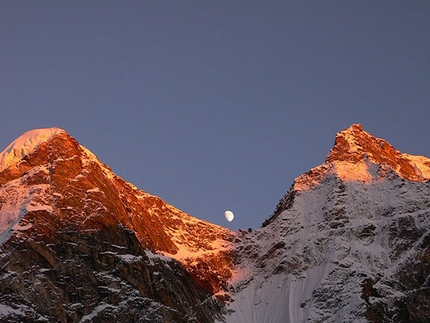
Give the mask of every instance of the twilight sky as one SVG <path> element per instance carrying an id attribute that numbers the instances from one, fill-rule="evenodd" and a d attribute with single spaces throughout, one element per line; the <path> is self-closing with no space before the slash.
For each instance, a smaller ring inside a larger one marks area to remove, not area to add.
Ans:
<path id="1" fill-rule="evenodd" d="M 117 174 L 138 187 L 197 217 L 232 228 L 257 228 L 273 211 L 278 201 L 290 187 L 294 178 L 323 162 L 334 142 L 335 134 L 353 123 L 362 123 L 365 130 L 390 142 L 395 148 L 408 153 L 430 156 L 430 1 L 99 1 L 77 1 L 1 1 L 0 7 L 0 151 L 19 135 L 30 129 L 56 126 L 64 129 L 93 152 Z M 237 217 L 229 224 L 224 218 L 225 209 L 231 209 Z"/>

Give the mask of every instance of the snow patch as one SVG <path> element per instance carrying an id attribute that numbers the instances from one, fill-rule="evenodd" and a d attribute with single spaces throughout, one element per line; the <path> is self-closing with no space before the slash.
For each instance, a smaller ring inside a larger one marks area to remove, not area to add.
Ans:
<path id="1" fill-rule="evenodd" d="M 0 304 L 0 319 L 1 319 L 10 315 L 15 315 L 17 316 L 24 317 L 26 316 L 25 312 L 21 309 L 19 308 L 15 309 L 9 306 L 2 304 Z"/>
<path id="2" fill-rule="evenodd" d="M 142 256 L 137 256 L 130 254 L 121 254 L 116 256 L 121 259 L 121 260 L 127 263 L 129 263 L 138 262 L 142 260 Z"/>
<path id="3" fill-rule="evenodd" d="M 149 258 L 150 263 L 153 267 L 154 263 L 154 259 L 156 261 L 162 261 L 166 263 L 169 262 L 173 261 L 173 258 L 171 257 L 160 254 L 153 253 L 153 252 L 149 250 L 145 250 L 145 253 L 148 258 Z"/>
<path id="4" fill-rule="evenodd" d="M 8 183 L 2 187 L 3 194 L 0 198 L 0 245 L 6 241 L 10 236 L 12 230 L 23 231 L 30 228 L 30 224 L 19 224 L 20 221 L 25 214 L 30 211 L 35 211 L 44 210 L 50 212 L 52 211 L 51 203 L 39 199 L 42 197 L 48 199 L 48 194 L 39 193 L 49 191 L 49 184 L 41 184 L 32 186 L 31 189 L 20 185 L 20 179 L 17 179 Z"/>
<path id="5" fill-rule="evenodd" d="M 112 309 L 111 310 L 115 309 L 115 307 L 109 304 L 104 303 L 100 305 L 99 305 L 93 309 L 93 312 L 82 317 L 80 321 L 80 322 L 84 323 L 88 322 L 92 322 L 94 318 L 96 318 L 99 314 L 99 313 L 108 309 Z"/>

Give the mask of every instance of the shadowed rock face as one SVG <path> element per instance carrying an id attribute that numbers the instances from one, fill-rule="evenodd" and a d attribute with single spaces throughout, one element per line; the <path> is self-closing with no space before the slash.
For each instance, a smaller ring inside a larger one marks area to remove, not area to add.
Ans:
<path id="1" fill-rule="evenodd" d="M 189 273 L 175 260 L 153 256 L 143 248 L 132 232 L 122 227 L 112 227 L 99 230 L 81 231 L 62 231 L 57 233 L 47 241 L 42 237 L 36 240 L 14 237 L 2 246 L 2 257 L 0 261 L 0 303 L 14 309 L 10 314 L 2 317 L 3 322 L 36 322 L 41 321 L 76 322 L 81 320 L 91 322 L 212 322 L 222 310 L 222 306 L 205 291 L 195 284 Z"/>
<path id="2" fill-rule="evenodd" d="M 91 322 L 213 322 L 223 310 L 222 304 L 214 298 L 213 294 L 225 288 L 231 273 L 233 254 L 228 247 L 234 235 L 227 229 L 196 219 L 166 203 L 161 199 L 141 191 L 118 177 L 105 165 L 67 133 L 62 132 L 41 143 L 20 161 L 0 172 L 0 214 L 3 236 L 9 233 L 10 239 L 3 243 L 0 255 L 0 301 L 8 315 L 0 317 L 10 322 L 44 321 L 77 322 L 81 320 Z M 153 254 L 162 253 L 173 256 L 184 248 L 197 252 L 179 262 L 171 258 Z M 221 243 L 226 247 L 218 251 L 215 247 Z"/>

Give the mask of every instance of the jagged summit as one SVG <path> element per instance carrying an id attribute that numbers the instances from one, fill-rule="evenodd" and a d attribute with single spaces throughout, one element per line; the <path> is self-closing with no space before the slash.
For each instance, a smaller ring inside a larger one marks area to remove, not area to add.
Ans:
<path id="1" fill-rule="evenodd" d="M 64 130 L 56 128 L 34 130 L 27 132 L 11 143 L 1 155 L 4 167 L 0 169 L 0 246 L 10 239 L 43 239 L 56 242 L 60 232 L 72 230 L 78 232 L 111 230 L 119 227 L 130 230 L 144 248 L 179 260 L 192 274 L 199 275 L 199 284 L 208 275 L 212 277 L 204 280 L 205 289 L 212 293 L 219 291 L 231 275 L 230 269 L 229 246 L 234 234 L 226 228 L 195 218 L 171 205 L 159 198 L 135 187 L 118 176 L 89 150 L 80 144 Z M 212 270 L 205 268 L 197 270 L 193 267 L 200 265 L 196 258 L 204 259 L 205 264 L 210 264 Z"/>
<path id="2" fill-rule="evenodd" d="M 65 130 L 55 127 L 50 128 L 44 128 L 31 130 L 26 132 L 20 136 L 7 146 L 0 154 L 0 172 L 19 161 L 36 148 L 40 144 L 47 141 L 53 136 L 60 133 L 65 133 Z"/>
<path id="3" fill-rule="evenodd" d="M 343 181 L 362 181 L 367 183 L 384 178 L 390 174 L 395 174 L 410 181 L 421 182 L 430 180 L 430 159 L 423 156 L 415 156 L 403 153 L 397 150 L 385 140 L 374 136 L 363 130 L 362 124 L 353 124 L 353 125 L 337 134 L 334 146 L 326 157 L 325 163 L 298 177 L 294 183 L 294 189 L 299 190 L 307 190 L 319 184 L 327 175 L 335 175 Z"/>
<path id="4" fill-rule="evenodd" d="M 1 155 L 0 184 L 0 322 L 135 322 L 139 317 L 139 322 L 188 322 L 193 321 L 213 323 L 222 313 L 222 303 L 212 296 L 216 293 L 224 294 L 226 282 L 232 274 L 232 259 L 230 247 L 234 234 L 228 230 L 190 216 L 159 198 L 136 188 L 116 175 L 92 153 L 61 128 L 30 130 L 10 144 Z"/>
<path id="5" fill-rule="evenodd" d="M 275 212 L 260 229 L 235 232 L 190 216 L 159 198 L 138 189 L 117 176 L 93 154 L 63 130 L 48 129 L 36 130 L 19 138 L 1 154 L 12 163 L 0 171 L 0 322 L 117 322 L 121 321 L 229 323 L 340 322 L 429 322 L 430 205 L 429 158 L 400 153 L 384 140 L 365 132 L 359 124 L 339 132 L 325 163 L 297 178 L 294 185 L 280 202 Z"/>
<path id="6" fill-rule="evenodd" d="M 229 309 L 232 313 L 226 322 L 329 322 L 333 323 L 354 322 L 380 322 L 384 323 L 405 322 L 429 322 L 430 284 L 430 204 L 429 159 L 402 153 L 393 148 L 387 141 L 374 137 L 357 124 L 337 133 L 335 144 L 324 163 L 296 179 L 294 185 L 280 201 L 271 217 L 264 222 L 262 228 L 238 237 L 239 265 L 245 272 L 245 277 L 233 286 L 235 293 Z"/>

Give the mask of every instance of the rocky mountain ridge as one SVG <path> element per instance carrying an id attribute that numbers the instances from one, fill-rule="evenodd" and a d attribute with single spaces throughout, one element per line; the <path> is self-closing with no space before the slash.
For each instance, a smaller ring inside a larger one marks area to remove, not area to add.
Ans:
<path id="1" fill-rule="evenodd" d="M 186 322 L 267 323 L 328 322 L 428 322 L 430 295 L 430 159 L 401 153 L 384 140 L 367 133 L 358 123 L 338 133 L 333 147 L 323 164 L 298 177 L 260 229 L 234 232 L 195 218 L 126 182 L 117 176 L 93 154 L 63 130 L 57 128 L 34 130 L 18 138 L 0 156 L 0 290 L 0 322 Z"/>
<path id="2" fill-rule="evenodd" d="M 232 274 L 231 242 L 235 234 L 226 229 L 192 217 L 158 198 L 138 189 L 117 176 L 93 154 L 64 131 L 55 129 L 35 130 L 23 135 L 7 148 L 2 155 L 4 161 L 12 161 L 0 173 L 0 242 L 3 242 L 0 264 L 4 286 L 16 286 L 0 292 L 0 303 L 7 308 L 6 312 L 15 313 L 15 304 L 29 304 L 20 312 L 32 313 L 32 319 L 37 317 L 64 322 L 75 321 L 89 315 L 93 318 L 104 317 L 103 321 L 116 321 L 120 316 L 113 315 L 106 317 L 108 309 L 121 308 L 118 297 L 113 297 L 107 284 L 104 295 L 96 292 L 91 304 L 84 302 L 77 304 L 67 297 L 70 285 L 59 283 L 69 276 L 73 286 L 79 285 L 76 278 L 88 275 L 81 272 L 70 274 L 70 268 L 59 266 L 72 260 L 63 254 L 73 257 L 73 268 L 91 268 L 95 273 L 109 268 L 106 263 L 115 267 L 130 263 L 134 270 L 144 270 L 143 277 L 114 274 L 117 285 L 132 285 L 130 292 L 153 300 L 139 305 L 142 310 L 161 302 L 160 311 L 170 314 L 156 314 L 168 321 L 190 321 L 191 317 L 186 309 L 196 307 L 201 303 L 210 309 L 217 308 L 219 313 L 222 307 L 217 299 L 212 297 L 217 292 L 222 299 L 222 292 Z M 38 291 L 24 293 L 29 282 L 25 275 L 43 277 L 44 283 L 40 285 L 43 303 L 34 304 Z M 154 295 L 157 279 L 147 278 L 156 273 L 166 273 L 159 278 L 171 285 L 171 290 L 161 295 Z M 109 281 L 102 282 L 94 276 L 87 286 L 79 286 L 83 290 L 97 290 Z M 212 322 L 217 313 L 209 314 L 202 310 L 196 321 Z M 86 250 L 87 256 L 74 258 L 73 248 Z M 152 268 L 147 256 L 149 252 L 161 268 Z M 25 259 L 39 259 L 33 263 L 22 263 L 21 254 L 26 254 Z M 143 289 L 141 279 L 150 280 L 149 290 Z M 182 280 L 173 278 L 177 272 L 189 278 Z M 11 294 L 22 301 L 10 303 Z M 193 300 L 185 304 L 176 297 Z M 170 316 L 172 311 L 178 311 L 182 314 Z M 51 272 L 56 272 L 53 278 L 45 275 Z M 51 295 L 60 295 L 52 300 Z M 165 267 L 174 268 L 168 272 Z M 112 294 L 118 294 L 114 287 Z M 34 138 L 42 138 L 38 143 Z"/>
<path id="3" fill-rule="evenodd" d="M 244 231 L 236 247 L 240 258 L 238 262 L 244 276 L 230 284 L 234 299 L 229 305 L 230 314 L 226 322 L 393 322 L 429 322 L 430 311 L 427 305 L 430 301 L 430 187 L 429 177 L 430 160 L 424 157 L 407 155 L 397 151 L 383 139 L 376 138 L 362 130 L 361 125 L 354 125 L 336 135 L 335 145 L 328 155 L 325 163 L 298 177 L 276 208 L 274 214 L 265 221 L 262 228 L 249 233 Z"/>
<path id="4" fill-rule="evenodd" d="M 408 154 L 402 153 L 396 149 L 384 139 L 377 138 L 363 130 L 362 124 L 355 124 L 350 127 L 338 133 L 336 137 L 334 146 L 326 157 L 325 163 L 296 178 L 294 184 L 296 190 L 303 190 L 311 188 L 314 184 L 318 185 L 324 176 L 334 173 L 343 181 L 361 181 L 367 183 L 377 180 L 383 179 L 391 172 L 407 180 L 415 182 L 424 182 L 430 180 L 430 163 L 429 159 L 423 156 L 415 156 Z"/>

